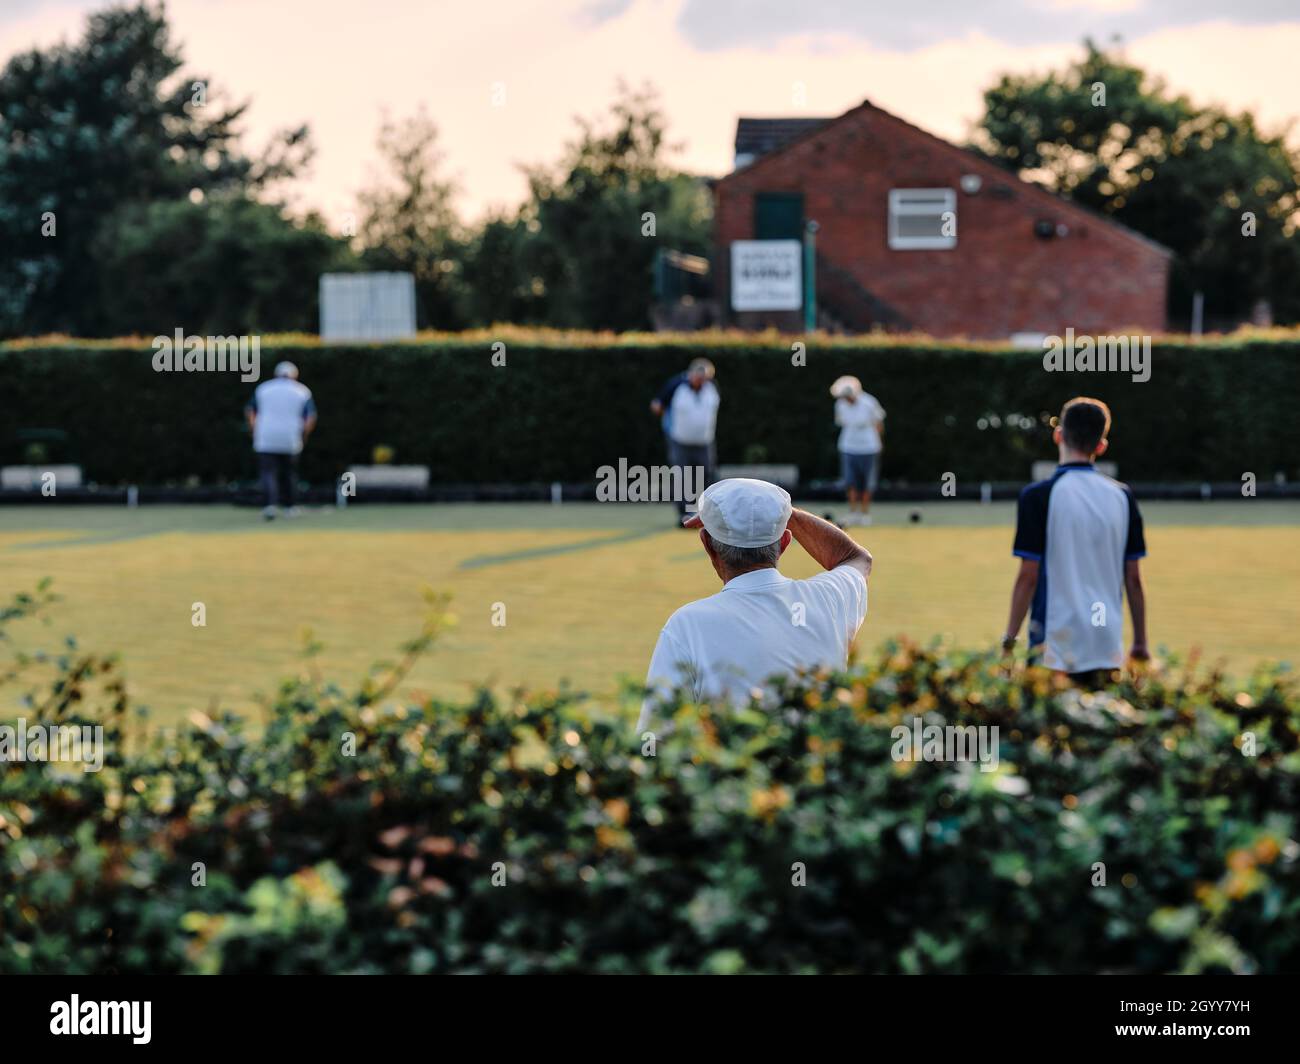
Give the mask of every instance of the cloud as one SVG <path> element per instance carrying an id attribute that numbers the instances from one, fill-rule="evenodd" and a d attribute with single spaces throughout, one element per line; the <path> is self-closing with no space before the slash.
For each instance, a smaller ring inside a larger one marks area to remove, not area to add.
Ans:
<path id="1" fill-rule="evenodd" d="M 22 18 L 35 14 L 42 9 L 47 9 L 62 6 L 76 5 L 79 0 L 5 0 L 3 10 L 0 14 L 0 22 L 5 22 Z"/>
<path id="2" fill-rule="evenodd" d="M 46 48 L 62 41 L 76 41 L 84 34 L 86 14 L 97 6 L 90 0 L 0 0 L 0 69 L 16 54 L 27 52 L 34 48 Z"/>
<path id="3" fill-rule="evenodd" d="M 580 25 L 593 28 L 614 20 L 626 13 L 634 0 L 592 0 L 578 12 L 576 20 Z"/>
<path id="4" fill-rule="evenodd" d="M 987 0 L 975 6 L 964 0 L 928 0 L 923 4 L 867 3 L 857 0 L 743 0 L 686 0 L 678 20 L 678 28 L 690 43 L 701 50 L 720 51 L 746 46 L 772 47 L 792 38 L 821 37 L 856 40 L 886 50 L 915 51 L 976 32 L 1010 45 L 1029 46 L 1074 41 L 1090 36 L 1103 41 L 1116 33 L 1128 39 L 1156 31 L 1214 21 L 1226 21 L 1244 26 L 1300 21 L 1295 0 L 1240 0 L 1229 6 L 1218 0 L 1182 0 L 1174 5 L 1147 0 Z"/>

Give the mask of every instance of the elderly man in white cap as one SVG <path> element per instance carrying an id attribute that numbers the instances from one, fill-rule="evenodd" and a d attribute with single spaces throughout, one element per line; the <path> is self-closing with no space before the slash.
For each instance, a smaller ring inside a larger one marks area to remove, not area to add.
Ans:
<path id="1" fill-rule="evenodd" d="M 316 425 L 317 415 L 311 391 L 298 381 L 298 368 L 292 362 L 282 361 L 275 367 L 274 378 L 259 385 L 246 408 L 246 415 L 253 437 L 253 446 L 258 458 L 259 473 L 265 499 L 262 515 L 265 520 L 274 520 L 281 500 L 287 507 L 287 516 L 296 516 L 298 512 L 295 502 L 297 460 L 305 440 Z"/>
<path id="2" fill-rule="evenodd" d="M 771 483 L 738 478 L 720 481 L 702 492 L 697 513 L 686 521 L 687 527 L 700 528 L 700 541 L 723 586 L 722 591 L 679 608 L 662 628 L 647 674 L 648 693 L 640 715 L 639 732 L 648 729 L 665 694 L 680 687 L 696 700 L 719 699 L 742 705 L 771 678 L 821 667 L 844 668 L 850 645 L 865 618 L 871 555 L 839 528 L 807 512 L 792 508 L 789 494 Z M 793 538 L 827 571 L 805 580 L 791 580 L 777 571 L 778 560 Z"/>

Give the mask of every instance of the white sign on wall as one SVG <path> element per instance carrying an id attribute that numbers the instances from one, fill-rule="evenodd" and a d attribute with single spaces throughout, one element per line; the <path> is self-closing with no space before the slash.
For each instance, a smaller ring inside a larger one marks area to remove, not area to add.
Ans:
<path id="1" fill-rule="evenodd" d="M 734 241 L 731 246 L 731 304 L 734 311 L 787 311 L 800 309 L 803 303 L 802 278 L 802 246 L 799 240 L 762 240 L 758 241 Z"/>
<path id="2" fill-rule="evenodd" d="M 414 336 L 416 329 L 414 276 L 410 273 L 394 272 L 323 274 L 320 279 L 320 335 L 326 341 L 385 340 Z"/>

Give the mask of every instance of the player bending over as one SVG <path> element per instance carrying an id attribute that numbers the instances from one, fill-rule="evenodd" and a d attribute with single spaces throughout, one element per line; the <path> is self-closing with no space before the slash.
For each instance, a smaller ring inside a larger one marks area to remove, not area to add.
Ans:
<path id="1" fill-rule="evenodd" d="M 864 391 L 858 377 L 842 376 L 830 388 L 835 401 L 834 408 L 835 422 L 841 429 L 838 440 L 838 448 L 841 458 L 842 477 L 846 485 L 849 512 L 843 521 L 844 525 L 869 525 L 871 521 L 869 510 L 878 479 L 882 446 L 884 409 L 874 396 Z"/>

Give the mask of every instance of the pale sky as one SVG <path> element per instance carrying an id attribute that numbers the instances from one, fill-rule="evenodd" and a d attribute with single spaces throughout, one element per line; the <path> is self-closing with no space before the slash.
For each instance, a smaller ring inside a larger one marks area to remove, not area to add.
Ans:
<path id="1" fill-rule="evenodd" d="M 1197 101 L 1253 109 L 1269 130 L 1300 117 L 1300 4 L 1295 0 L 983 0 L 912 0 L 546 0 L 170 0 L 166 8 L 191 72 L 208 75 L 214 91 L 253 101 L 246 122 L 250 146 L 260 147 L 273 129 L 308 123 L 319 153 L 295 191 L 299 202 L 320 209 L 337 227 L 376 168 L 374 142 L 384 109 L 399 118 L 424 105 L 439 126 L 448 170 L 464 187 L 459 207 L 468 220 L 492 206 L 515 206 L 526 192 L 517 164 L 553 161 L 573 132 L 573 117 L 604 114 L 621 79 L 636 86 L 648 81 L 659 89 L 673 140 L 685 143 L 677 163 L 694 172 L 716 175 L 729 171 L 737 116 L 833 116 L 867 99 L 936 134 L 961 142 L 981 110 L 981 91 L 1003 72 L 1045 71 L 1078 56 L 1085 33 L 1103 42 L 1119 31 L 1128 56 Z M 26 48 L 80 35 L 85 12 L 109 5 L 98 0 L 0 0 L 0 61 Z"/>

